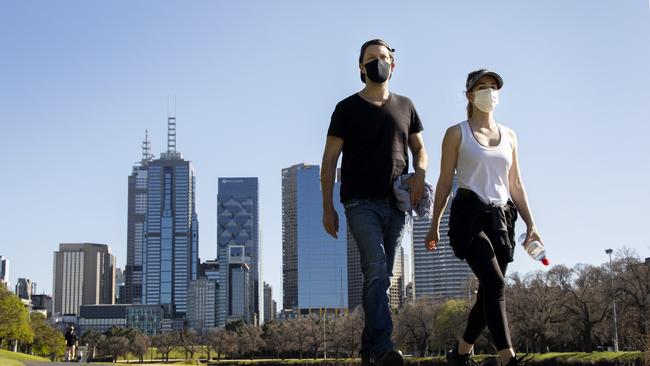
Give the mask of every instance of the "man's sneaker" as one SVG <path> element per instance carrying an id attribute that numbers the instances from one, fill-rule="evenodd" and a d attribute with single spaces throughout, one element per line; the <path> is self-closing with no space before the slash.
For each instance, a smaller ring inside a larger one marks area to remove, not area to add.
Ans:
<path id="1" fill-rule="evenodd" d="M 404 366 L 404 359 L 401 351 L 397 350 L 393 350 L 384 353 L 376 358 L 376 366 Z"/>
<path id="2" fill-rule="evenodd" d="M 479 366 L 474 360 L 470 358 L 470 354 L 460 355 L 458 352 L 457 347 L 447 352 L 446 357 L 447 361 L 450 366 Z"/>
<path id="3" fill-rule="evenodd" d="M 375 366 L 375 365 L 370 355 L 362 354 L 361 357 L 361 361 L 360 366 Z"/>

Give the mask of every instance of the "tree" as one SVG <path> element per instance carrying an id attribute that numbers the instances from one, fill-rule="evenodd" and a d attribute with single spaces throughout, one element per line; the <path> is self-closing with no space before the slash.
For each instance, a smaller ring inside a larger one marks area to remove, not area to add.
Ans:
<path id="1" fill-rule="evenodd" d="M 621 306 L 619 329 L 621 329 L 621 338 L 630 340 L 628 345 L 640 350 L 644 349 L 645 341 L 648 337 L 650 330 L 650 264 L 644 263 L 635 252 L 628 248 L 624 248 L 617 252 L 617 259 L 612 263 L 614 275 L 614 286 L 609 293 L 609 297 L 616 300 Z"/>
<path id="2" fill-rule="evenodd" d="M 179 333 L 180 339 L 180 344 L 183 349 L 185 353 L 185 359 L 188 360 L 188 353 L 189 355 L 189 359 L 194 359 L 194 355 L 197 349 L 199 341 L 199 336 L 195 330 L 187 330 L 187 329 Z"/>
<path id="3" fill-rule="evenodd" d="M 129 341 L 127 337 L 121 336 L 111 336 L 105 338 L 100 347 L 105 352 L 112 357 L 114 364 L 120 356 L 127 356 L 129 349 Z"/>
<path id="4" fill-rule="evenodd" d="M 30 316 L 31 327 L 34 334 L 33 343 L 31 346 L 32 352 L 36 355 L 53 359 L 57 356 L 63 355 L 65 351 L 65 340 L 62 334 L 48 323 L 44 315 L 35 311 Z"/>
<path id="5" fill-rule="evenodd" d="M 302 359 L 304 353 L 309 349 L 310 343 L 308 339 L 310 332 L 310 326 L 311 320 L 306 318 L 298 318 L 296 319 L 288 320 L 291 328 L 290 337 L 291 335 L 291 349 L 299 353 L 299 358 Z"/>
<path id="6" fill-rule="evenodd" d="M 225 329 L 211 329 L 207 331 L 205 337 L 205 341 L 209 346 L 212 349 L 216 352 L 217 356 L 217 361 L 220 361 L 223 354 L 228 354 L 236 352 L 237 346 L 237 336 L 232 332 Z"/>
<path id="7" fill-rule="evenodd" d="M 517 272 L 509 276 L 507 306 L 513 337 L 523 343 L 526 352 L 545 352 L 554 338 L 557 343 L 563 336 L 559 331 L 561 323 L 566 322 L 566 315 L 563 310 L 568 302 L 566 294 L 562 290 L 560 282 L 565 270 L 561 267 L 555 266 L 546 272 L 538 271 L 529 273 L 522 278 Z"/>
<path id="8" fill-rule="evenodd" d="M 238 333 L 240 341 L 240 351 L 243 353 L 250 353 L 250 358 L 253 359 L 255 353 L 259 347 L 263 346 L 263 341 L 261 337 L 262 333 L 261 329 L 255 325 L 250 324 L 246 324 L 242 327 L 241 327 Z"/>
<path id="9" fill-rule="evenodd" d="M 339 338 L 351 357 L 353 357 L 358 351 L 360 347 L 361 336 L 364 326 L 364 314 L 360 306 L 351 313 L 345 315 L 340 322 L 342 322 L 337 338 Z"/>
<path id="10" fill-rule="evenodd" d="M 341 351 L 346 345 L 346 341 L 344 335 L 342 334 L 344 326 L 344 322 L 347 321 L 347 317 L 343 316 L 326 321 L 327 347 L 328 352 L 333 351 L 334 357 L 339 358 Z M 361 328 L 363 325 L 361 322 Z"/>
<path id="11" fill-rule="evenodd" d="M 263 332 L 262 337 L 267 348 L 270 352 L 275 352 L 276 358 L 280 358 L 284 359 L 284 353 L 290 350 L 291 342 L 291 338 L 289 334 L 290 330 L 288 325 L 288 321 L 272 320 L 265 323 L 263 327 Z"/>
<path id="12" fill-rule="evenodd" d="M 559 280 L 563 290 L 568 296 L 569 303 L 564 306 L 570 315 L 571 314 L 576 326 L 581 332 L 581 340 L 583 351 L 590 352 L 593 350 L 593 344 L 594 330 L 597 325 L 601 324 L 608 314 L 610 309 L 610 302 L 607 298 L 607 290 L 608 276 L 605 270 L 601 267 L 579 264 L 567 273 L 566 269 L 559 268 Z"/>
<path id="13" fill-rule="evenodd" d="M 4 286 L 0 286 L 0 344 L 5 340 L 14 340 L 15 342 L 28 344 L 33 342 L 34 334 L 31 328 L 29 313 L 19 298 L 7 290 Z"/>
<path id="14" fill-rule="evenodd" d="M 307 340 L 308 344 L 308 348 L 314 353 L 314 358 L 318 358 L 318 353 L 319 347 L 323 342 L 323 319 L 319 319 L 314 317 L 308 317 L 309 322 L 307 322 L 308 336 Z"/>
<path id="15" fill-rule="evenodd" d="M 454 345 L 461 336 L 469 313 L 469 308 L 467 302 L 462 300 L 456 300 L 452 299 L 444 302 L 435 316 L 434 321 L 434 328 L 436 331 L 433 338 L 437 341 L 439 349 L 448 349 L 450 345 Z"/>
<path id="16" fill-rule="evenodd" d="M 169 353 L 174 349 L 175 349 L 179 340 L 177 334 L 174 332 L 166 332 L 153 337 L 151 341 L 152 346 L 156 347 L 158 351 L 162 354 L 164 363 L 169 362 Z"/>
<path id="17" fill-rule="evenodd" d="M 225 329 L 232 332 L 237 333 L 240 329 L 246 325 L 246 324 L 243 319 L 237 319 L 226 324 Z"/>
<path id="18" fill-rule="evenodd" d="M 100 333 L 96 331 L 91 329 L 83 334 L 81 338 L 80 343 L 88 346 L 88 350 L 90 353 L 89 357 L 92 359 L 96 357 L 97 349 L 98 347 L 103 341 L 106 337 Z"/>
<path id="19" fill-rule="evenodd" d="M 131 353 L 139 358 L 139 362 L 143 364 L 144 356 L 147 352 L 150 344 L 150 340 L 146 335 L 136 331 L 130 344 L 130 349 Z"/>
<path id="20" fill-rule="evenodd" d="M 430 341 L 434 333 L 433 324 L 433 320 L 440 307 L 440 302 L 432 298 L 419 298 L 403 307 L 395 318 L 395 338 L 398 344 L 402 345 L 403 348 L 415 350 L 422 358 L 428 353 Z"/>

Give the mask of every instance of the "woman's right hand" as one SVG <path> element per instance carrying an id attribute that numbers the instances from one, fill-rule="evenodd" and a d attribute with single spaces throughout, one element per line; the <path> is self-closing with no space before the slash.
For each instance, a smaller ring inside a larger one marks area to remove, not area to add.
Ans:
<path id="1" fill-rule="evenodd" d="M 436 249 L 436 246 L 439 241 L 439 229 L 438 225 L 432 224 L 428 233 L 425 239 L 425 243 L 424 243 L 427 250 L 432 251 Z"/>

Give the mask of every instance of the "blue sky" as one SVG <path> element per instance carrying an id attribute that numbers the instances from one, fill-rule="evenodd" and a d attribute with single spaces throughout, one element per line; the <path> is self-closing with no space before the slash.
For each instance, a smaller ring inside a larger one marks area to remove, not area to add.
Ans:
<path id="1" fill-rule="evenodd" d="M 154 154 L 165 148 L 168 95 L 176 95 L 178 128 L 177 149 L 196 166 L 201 259 L 216 257 L 216 204 L 218 176 L 259 176 L 264 280 L 274 285 L 274 298 L 281 302 L 281 169 L 300 162 L 319 163 L 331 113 L 337 101 L 361 89 L 356 62 L 360 45 L 369 38 L 385 38 L 396 50 L 397 67 L 390 89 L 412 98 L 425 126 L 424 137 L 431 161 L 427 180 L 436 183 L 441 139 L 446 128 L 464 119 L 464 81 L 468 72 L 482 66 L 502 74 L 505 84 L 495 118 L 518 132 L 522 170 L 536 220 L 553 263 L 603 263 L 606 248 L 633 247 L 642 257 L 650 257 L 650 242 L 648 238 L 650 162 L 648 105 L 650 98 L 650 12 L 648 0 L 545 1 L 507 1 L 389 2 L 221 1 L 3 2 L 0 11 L 0 101 L 2 141 L 0 192 L 2 207 L 0 254 L 11 259 L 11 281 L 27 276 L 38 283 L 39 292 L 51 290 L 52 254 L 61 242 L 96 242 L 109 244 L 121 267 L 125 264 L 127 175 L 140 156 L 140 143 L 148 127 Z M 522 272 L 541 268 L 519 249 L 511 269 Z"/>

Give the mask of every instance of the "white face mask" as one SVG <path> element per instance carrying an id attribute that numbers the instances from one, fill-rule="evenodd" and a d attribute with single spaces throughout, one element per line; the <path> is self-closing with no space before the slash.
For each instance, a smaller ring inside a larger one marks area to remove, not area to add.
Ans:
<path id="1" fill-rule="evenodd" d="M 488 113 L 493 111 L 496 105 L 499 104 L 499 91 L 489 88 L 488 89 L 484 89 L 473 92 L 474 98 L 473 104 L 479 109 L 484 112 Z"/>

